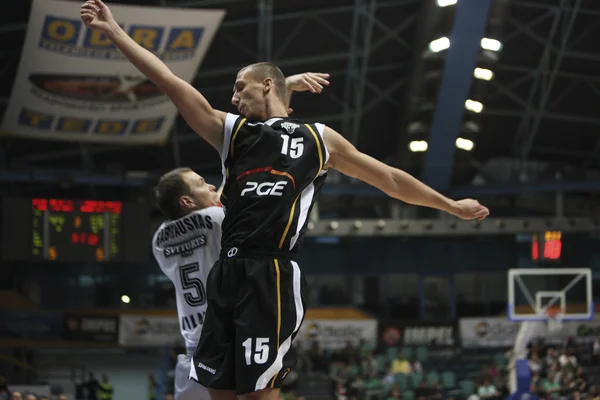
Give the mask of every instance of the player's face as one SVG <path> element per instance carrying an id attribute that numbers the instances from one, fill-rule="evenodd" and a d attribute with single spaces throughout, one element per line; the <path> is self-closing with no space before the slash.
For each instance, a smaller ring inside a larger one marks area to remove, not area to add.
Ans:
<path id="1" fill-rule="evenodd" d="M 192 171 L 182 173 L 182 178 L 188 186 L 189 190 L 189 194 L 184 196 L 180 199 L 181 206 L 191 211 L 201 209 L 208 207 L 217 205 L 219 201 L 215 186 L 205 182 L 204 178 Z"/>
<path id="2" fill-rule="evenodd" d="M 233 90 L 232 104 L 237 107 L 239 113 L 244 116 L 249 120 L 265 120 L 267 96 L 270 91 L 272 83 L 272 79 L 267 79 L 263 82 L 257 81 L 253 76 L 250 67 L 239 72 Z"/>

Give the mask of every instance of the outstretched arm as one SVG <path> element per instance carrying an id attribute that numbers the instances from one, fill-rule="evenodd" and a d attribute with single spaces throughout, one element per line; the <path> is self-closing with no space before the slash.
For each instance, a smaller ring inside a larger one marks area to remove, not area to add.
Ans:
<path id="1" fill-rule="evenodd" d="M 449 213 L 463 219 L 482 219 L 489 215 L 489 210 L 474 200 L 468 199 L 456 201 L 449 199 L 402 170 L 391 167 L 359 151 L 349 142 L 333 129 L 325 127 L 324 140 L 330 155 L 326 168 L 333 168 L 344 174 L 361 180 L 381 190 L 392 197 L 410 204 L 438 209 Z"/>
<path id="2" fill-rule="evenodd" d="M 103 32 L 112 41 L 134 66 L 154 83 L 160 90 L 166 94 L 175 105 L 189 126 L 203 138 L 220 152 L 222 147 L 224 122 L 226 113 L 214 110 L 205 98 L 191 85 L 173 74 L 166 64 L 153 54 L 138 44 L 117 24 L 108 7 L 100 0 L 89 0 L 81 8 L 81 18 L 88 27 Z"/>

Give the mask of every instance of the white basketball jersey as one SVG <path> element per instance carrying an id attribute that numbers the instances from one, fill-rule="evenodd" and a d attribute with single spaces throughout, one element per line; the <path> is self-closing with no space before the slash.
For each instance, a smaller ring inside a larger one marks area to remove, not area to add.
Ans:
<path id="1" fill-rule="evenodd" d="M 224 210 L 219 207 L 210 207 L 201 210 L 195 211 L 177 220 L 164 222 L 155 233 L 153 240 L 153 253 L 161 269 L 173 283 L 175 287 L 178 316 L 182 335 L 188 348 L 195 348 L 199 339 L 204 320 L 207 305 L 206 292 L 206 283 L 208 275 L 213 265 L 218 259 L 221 247 L 221 225 L 224 218 Z"/>

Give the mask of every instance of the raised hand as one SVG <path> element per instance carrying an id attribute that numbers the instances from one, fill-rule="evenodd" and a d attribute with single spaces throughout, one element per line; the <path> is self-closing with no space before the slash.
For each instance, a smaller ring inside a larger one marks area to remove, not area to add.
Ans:
<path id="1" fill-rule="evenodd" d="M 300 74 L 293 75 L 285 79 L 288 90 L 299 92 L 306 91 L 310 91 L 314 93 L 321 93 L 323 89 L 323 86 L 329 86 L 329 81 L 326 79 L 330 77 L 330 75 L 326 73 L 318 73 L 308 72 Z"/>
<path id="2" fill-rule="evenodd" d="M 80 10 L 80 16 L 85 25 L 92 29 L 107 33 L 116 23 L 108 7 L 100 0 L 89 0 L 83 4 Z"/>
<path id="3" fill-rule="evenodd" d="M 471 220 L 473 219 L 482 220 L 489 215 L 489 209 L 481 204 L 476 200 L 472 199 L 464 199 L 456 202 L 452 214 L 464 220 Z"/>

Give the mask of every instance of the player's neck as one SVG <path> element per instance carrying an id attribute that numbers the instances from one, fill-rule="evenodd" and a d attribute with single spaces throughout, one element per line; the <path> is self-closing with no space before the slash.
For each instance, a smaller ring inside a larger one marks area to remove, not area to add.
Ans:
<path id="1" fill-rule="evenodd" d="M 287 108 L 283 103 L 279 102 L 269 102 L 266 104 L 265 121 L 271 119 L 271 118 L 282 117 L 288 117 Z"/>

